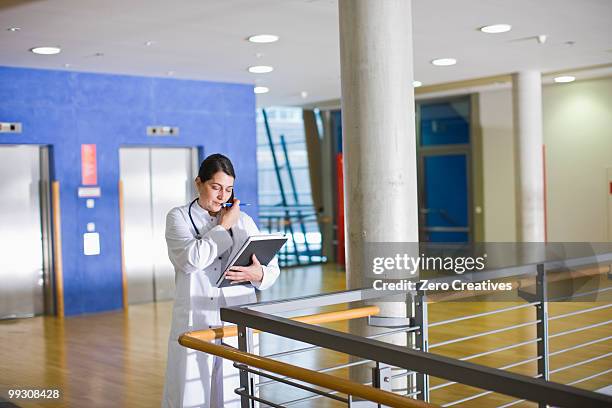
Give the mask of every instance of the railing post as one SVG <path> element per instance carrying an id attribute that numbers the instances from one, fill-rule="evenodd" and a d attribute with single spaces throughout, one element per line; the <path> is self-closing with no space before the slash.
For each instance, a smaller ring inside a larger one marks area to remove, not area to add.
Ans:
<path id="1" fill-rule="evenodd" d="M 238 325 L 238 344 L 239 350 L 244 351 L 242 352 L 252 353 L 252 343 L 251 345 L 252 337 L 251 339 L 252 333 L 244 326 Z M 251 375 L 249 372 L 242 369 L 240 369 L 240 375 L 239 373 L 240 383 L 240 387 L 249 395 L 253 395 L 254 389 L 252 386 Z M 241 396 L 241 408 L 245 408 L 254 407 L 252 400 L 245 396 Z"/>
<path id="2" fill-rule="evenodd" d="M 376 366 L 372 368 L 372 385 L 377 388 L 383 390 L 387 391 L 392 392 L 391 381 L 391 367 L 385 363 L 376 362 Z M 376 404 L 377 408 L 389 408 L 386 405 Z"/>
<path id="3" fill-rule="evenodd" d="M 427 297 L 424 291 L 417 291 L 415 299 L 415 325 L 420 327 L 415 333 L 415 346 L 426 353 L 428 350 L 428 318 Z M 418 393 L 417 398 L 426 402 L 429 402 L 429 375 L 422 373 L 416 373 L 416 386 Z"/>
<path id="4" fill-rule="evenodd" d="M 545 380 L 549 381 L 549 366 L 548 321 L 548 304 L 546 271 L 543 264 L 537 264 L 536 289 L 536 295 L 537 299 L 540 303 L 536 306 L 536 317 L 539 322 L 537 325 L 537 337 L 541 339 L 537 344 L 537 353 L 540 358 L 537 363 L 538 367 L 538 374 Z M 541 403 L 540 402 L 539 407 L 544 408 L 548 405 Z"/>

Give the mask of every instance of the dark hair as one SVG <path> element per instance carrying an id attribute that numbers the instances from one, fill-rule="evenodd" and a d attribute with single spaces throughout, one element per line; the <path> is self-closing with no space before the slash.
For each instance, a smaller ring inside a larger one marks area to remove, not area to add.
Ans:
<path id="1" fill-rule="evenodd" d="M 212 178 L 217 172 L 221 171 L 235 179 L 235 174 L 233 166 L 229 158 L 221 154 L 216 154 L 208 155 L 201 164 L 199 169 L 198 176 L 202 183 Z"/>

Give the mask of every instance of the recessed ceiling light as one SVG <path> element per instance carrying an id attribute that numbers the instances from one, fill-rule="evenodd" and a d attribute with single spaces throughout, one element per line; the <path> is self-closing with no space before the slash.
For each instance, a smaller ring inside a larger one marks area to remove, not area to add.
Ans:
<path id="1" fill-rule="evenodd" d="M 44 47 L 36 47 L 31 49 L 30 51 L 36 54 L 44 55 L 48 55 L 59 54 L 62 50 L 58 47 L 42 46 Z"/>
<path id="2" fill-rule="evenodd" d="M 300 96 L 302 97 L 300 98 L 306 99 L 308 96 L 308 92 L 306 91 L 301 91 Z"/>
<path id="3" fill-rule="evenodd" d="M 512 26 L 508 24 L 493 24 L 495 25 L 491 25 L 485 26 L 480 28 L 480 31 L 487 33 L 494 34 L 507 32 L 511 30 Z"/>
<path id="4" fill-rule="evenodd" d="M 69 68 L 73 65 L 69 63 L 65 63 L 64 66 L 65 68 Z"/>
<path id="5" fill-rule="evenodd" d="M 420 81 L 413 81 L 413 87 L 416 87 L 414 88 L 422 86 L 422 82 Z"/>
<path id="6" fill-rule="evenodd" d="M 254 88 L 254 93 L 257 94 L 261 94 L 269 92 L 269 88 L 268 88 L 264 86 L 257 86 L 255 87 Z"/>
<path id="7" fill-rule="evenodd" d="M 573 76 L 560 76 L 554 78 L 554 82 L 559 83 L 566 83 L 573 82 L 576 78 Z"/>
<path id="8" fill-rule="evenodd" d="M 143 45 L 147 46 L 151 46 L 155 44 L 155 42 L 153 41 L 148 41 Z"/>
<path id="9" fill-rule="evenodd" d="M 12 32 L 16 32 L 21 30 L 21 28 L 19 27 L 10 27 L 12 28 L 8 28 L 7 30 Z"/>
<path id="10" fill-rule="evenodd" d="M 453 58 L 439 58 L 431 61 L 432 64 L 436 66 L 448 66 L 455 65 L 457 62 L 457 60 Z"/>
<path id="11" fill-rule="evenodd" d="M 265 34 L 262 34 L 258 35 L 253 35 L 249 37 L 248 36 L 248 41 L 255 43 L 271 43 L 275 42 L 279 40 L 279 38 L 277 35 Z"/>
<path id="12" fill-rule="evenodd" d="M 247 69 L 251 73 L 255 73 L 260 74 L 272 72 L 274 69 L 274 68 L 270 66 L 261 65 L 259 66 L 251 66 Z"/>
<path id="13" fill-rule="evenodd" d="M 175 75 L 175 71 L 169 70 L 171 71 L 167 71 L 167 76 L 173 76 Z"/>

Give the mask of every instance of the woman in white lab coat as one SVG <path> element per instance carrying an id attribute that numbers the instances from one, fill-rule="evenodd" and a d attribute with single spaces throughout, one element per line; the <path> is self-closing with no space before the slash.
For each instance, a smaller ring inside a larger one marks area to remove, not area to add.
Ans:
<path id="1" fill-rule="evenodd" d="M 239 396 L 234 393 L 234 389 L 239 387 L 238 373 L 232 363 L 211 355 L 186 348 L 178 344 L 178 338 L 183 332 L 210 328 L 224 325 L 220 318 L 220 307 L 256 302 L 255 289 L 263 290 L 271 286 L 280 274 L 276 257 L 266 266 L 261 266 L 254 256 L 251 266 L 234 268 L 227 273 L 227 278 L 237 282 L 250 282 L 245 285 L 237 285 L 233 287 L 217 288 L 215 284 L 229 258 L 239 249 L 249 236 L 259 232 L 252 218 L 240 211 L 239 200 L 235 200 L 230 208 L 224 208 L 222 204 L 232 200 L 235 175 L 231 160 L 220 154 L 214 154 L 204 159 L 195 182 L 200 196 L 190 204 L 172 209 L 167 215 L 166 236 L 169 257 L 175 269 L 176 291 L 168 350 L 168 358 L 162 407 L 171 408 L 186 407 L 213 408 L 239 406 Z"/>

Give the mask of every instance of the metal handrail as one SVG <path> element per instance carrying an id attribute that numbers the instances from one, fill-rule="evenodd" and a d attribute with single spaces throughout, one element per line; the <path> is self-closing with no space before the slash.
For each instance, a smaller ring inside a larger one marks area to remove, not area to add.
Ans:
<path id="1" fill-rule="evenodd" d="M 513 405 L 515 405 L 519 403 L 527 401 L 524 399 L 518 399 L 502 405 L 495 407 L 498 408 L 502 408 L 509 407 Z M 539 374 L 533 377 L 534 378 L 538 378 L 542 377 L 542 374 Z"/>
<path id="2" fill-rule="evenodd" d="M 353 301 L 360 297 L 364 300 L 376 298 L 376 294 L 370 294 L 367 290 L 363 293 L 347 292 L 347 297 L 340 293 L 327 295 L 317 298 L 302 298 L 295 301 L 284 301 L 274 305 L 270 303 L 243 307 L 239 312 L 242 316 L 233 315 L 236 308 L 222 310 L 222 319 L 231 321 L 245 327 L 262 328 L 275 334 L 285 336 L 291 331 L 290 338 L 340 352 L 344 352 L 383 363 L 405 368 L 409 367 L 407 359 L 404 365 L 395 361 L 386 360 L 378 356 L 371 350 L 364 349 L 376 349 L 369 339 L 359 338 L 360 342 L 367 344 L 348 346 L 351 342 L 347 338 L 353 339 L 351 335 L 337 333 L 338 336 L 342 336 L 344 340 L 337 340 L 344 343 L 344 347 L 340 347 L 329 338 L 323 339 L 327 333 L 320 328 L 315 329 L 317 337 L 312 337 L 314 333 L 303 335 L 303 331 L 310 329 L 301 325 L 295 325 L 291 328 L 287 327 L 279 331 L 272 330 L 271 324 L 283 326 L 283 319 L 275 316 L 263 315 L 258 311 L 265 311 L 269 313 L 275 313 L 279 311 L 276 306 L 285 311 L 301 307 L 310 306 L 318 300 L 322 300 L 324 304 L 332 304 L 335 299 L 337 303 L 348 302 L 350 297 Z M 540 393 L 534 389 L 529 391 L 526 383 L 518 387 L 504 386 L 491 383 L 492 379 L 480 374 L 481 384 L 465 373 L 459 381 L 465 384 L 488 389 L 489 391 L 467 398 L 466 401 L 495 392 L 511 395 L 541 402 L 555 403 L 555 399 L 560 404 L 578 405 L 580 398 L 584 397 L 590 399 L 589 403 L 601 404 L 599 395 L 559 384 L 547 382 L 538 384 L 543 388 Z M 555 336 L 550 336 L 545 332 L 541 334 L 539 326 L 549 321 L 592 311 L 605 309 L 606 305 L 549 318 L 546 313 L 537 315 L 536 320 L 486 332 L 447 341 L 431 345 L 429 348 L 441 346 L 523 327 L 531 325 L 538 324 L 538 335 L 536 339 L 530 340 L 465 357 L 459 360 L 464 361 L 525 345 L 539 342 Z M 547 300 L 545 291 L 542 298 L 542 292 L 536 292 L 537 301 L 530 300 L 528 304 L 514 306 L 448 320 L 427 325 L 426 319 L 423 323 L 425 332 L 430 327 L 472 319 L 477 317 L 496 314 L 511 310 L 516 310 L 534 306 L 545 309 Z M 542 345 L 538 346 L 538 355 L 500 368 L 502 370 L 533 362 L 538 361 L 538 377 L 547 377 L 549 371 L 545 371 L 546 376 L 542 374 L 540 366 L 548 367 L 548 355 L 547 343 L 543 345 L 545 351 L 541 354 L 540 349 Z M 577 272 L 573 271 L 559 273 L 551 278 L 548 282 L 553 282 L 576 277 L 593 276 L 609 270 L 609 268 L 596 267 L 596 268 L 589 267 L 586 271 Z M 541 288 L 543 281 L 546 285 L 546 278 L 542 281 L 545 271 L 545 265 L 537 264 L 537 271 L 538 275 L 537 279 L 521 279 L 516 288 L 523 288 L 535 284 L 535 288 Z M 410 367 L 418 372 L 429 375 L 433 375 L 445 378 L 458 380 L 450 374 L 445 375 L 425 368 L 425 362 L 423 367 L 419 367 L 420 362 L 416 360 Z M 514 275 L 524 274 L 530 269 L 523 267 L 513 267 L 511 271 L 503 270 L 495 271 L 496 277 L 508 277 Z M 596 258 L 583 258 L 571 260 L 571 265 L 587 265 L 592 264 L 592 260 Z M 475 277 L 472 281 L 480 280 L 484 278 L 493 278 L 492 272 Z M 584 330 L 588 328 L 600 326 L 607 323 L 603 322 L 575 330 Z M 511 376 L 497 381 L 506 382 L 511 381 L 513 373 L 505 373 Z M 427 394 L 430 390 L 452 384 L 450 383 L 431 388 L 425 388 Z M 612 254 L 607 254 L 600 258 L 610 260 Z M 455 375 L 462 370 L 458 367 L 454 367 Z M 559 399 L 560 394 L 567 393 L 565 398 Z M 558 267 L 558 262 L 553 262 L 549 264 Z M 426 300 L 420 301 L 430 303 L 431 296 Z M 245 315 L 240 312 L 244 311 L 249 315 L 247 320 Z M 562 389 L 557 388 L 553 391 L 550 387 L 554 388 L 561 385 Z M 559 335 L 567 334 L 572 331 L 556 334 Z M 607 357 L 606 355 L 595 358 L 599 359 Z M 378 352 L 384 354 L 383 347 Z M 578 364 L 585 364 L 593 359 Z M 411 354 L 406 349 L 405 354 Z M 261 316 L 265 320 L 258 320 Z M 360 352 L 353 352 L 358 348 Z M 535 266 L 531 273 L 536 271 Z M 423 397 L 428 399 L 428 394 Z M 419 337 L 421 331 L 417 331 Z M 577 396 L 584 392 L 583 396 Z M 440 280 L 448 279 L 444 277 Z M 568 369 L 572 367 L 564 367 Z"/>
<path id="3" fill-rule="evenodd" d="M 435 405 L 412 399 L 342 378 L 270 359 L 253 354 L 241 351 L 225 345 L 219 345 L 193 337 L 187 333 L 179 336 L 179 343 L 183 346 L 264 370 L 293 378 L 297 380 L 368 400 L 380 404 L 403 408 L 435 408 Z M 243 395 L 253 399 L 258 398 L 245 393 Z M 269 403 L 263 400 L 259 402 Z"/>
<path id="4" fill-rule="evenodd" d="M 457 381 L 474 387 L 483 388 L 487 391 L 444 405 L 450 406 L 496 392 L 542 403 L 570 406 L 604 406 L 612 401 L 609 397 L 599 395 L 595 393 L 547 381 L 533 383 L 527 380 L 531 378 L 510 372 L 499 371 L 532 362 L 538 361 L 538 377 L 549 379 L 547 375 L 608 357 L 611 353 L 554 370 L 548 370 L 548 357 L 583 346 L 605 341 L 601 339 L 585 343 L 552 353 L 548 352 L 548 340 L 555 337 L 608 324 L 611 320 L 551 335 L 540 330 L 548 321 L 604 309 L 609 306 L 601 306 L 549 317 L 546 310 L 548 298 L 541 288 L 546 285 L 546 267 L 559 267 L 560 262 L 555 261 L 542 264 L 487 271 L 473 276 L 462 275 L 462 279 L 474 282 L 487 279 L 503 278 L 534 273 L 537 265 L 537 279 L 520 279 L 515 288 L 533 287 L 537 289 L 535 294 L 521 294 L 529 303 L 427 324 L 426 320 L 415 320 L 411 327 L 399 329 L 395 332 L 417 331 L 417 338 L 430 327 L 457 322 L 502 312 L 536 306 L 536 320 L 529 322 L 434 344 L 428 348 L 437 347 L 531 325 L 538 324 L 538 338 L 464 357 L 458 360 L 425 353 L 428 358 L 422 358 L 416 351 L 379 342 L 372 339 L 394 332 L 381 333 L 365 338 L 318 327 L 312 327 L 296 321 L 269 315 L 292 310 L 380 298 L 382 294 L 373 292 L 369 289 L 335 293 L 296 299 L 262 303 L 221 309 L 222 320 L 237 323 L 243 336 L 247 327 L 315 345 L 309 348 L 278 353 L 278 355 L 287 355 L 320 348 L 324 348 L 367 359 L 318 371 L 330 371 L 346 366 L 356 365 L 374 361 L 402 368 L 411 369 L 417 372 L 417 395 L 428 401 L 429 391 L 455 383 L 453 382 L 432 387 L 419 385 L 419 378 L 424 375 L 431 375 Z M 538 355 L 497 369 L 471 364 L 464 361 L 534 343 L 538 344 Z M 590 267 L 596 260 L 612 261 L 612 253 L 600 256 L 571 259 L 567 266 L 590 266 L 583 272 L 570 271 L 562 272 L 550 277 L 549 282 L 577 277 L 594 276 L 610 269 L 601 267 Z M 327 396 L 338 391 L 308 397 L 299 400 L 308 400 Z M 427 343 L 415 344 L 424 350 L 428 350 Z M 430 303 L 431 296 L 427 296 L 421 303 Z M 265 385 L 270 382 L 255 384 L 251 383 L 251 387 Z M 249 394 L 244 388 L 241 395 L 246 398 Z M 397 353 L 397 358 L 389 358 L 392 353 Z M 606 288 L 593 293 L 603 292 L 611 289 Z M 241 386 L 246 385 L 241 375 Z M 587 295 L 579 292 L 576 297 Z M 450 278 L 441 277 L 440 282 Z M 518 400 L 504 406 L 514 405 Z M 251 350 L 242 346 L 241 350 Z"/>
<path id="5" fill-rule="evenodd" d="M 443 356 L 426 352 L 413 350 L 400 346 L 345 333 L 341 333 L 324 327 L 308 325 L 281 317 L 266 314 L 243 307 L 221 308 L 221 320 L 232 322 L 244 327 L 257 329 L 296 340 L 317 345 L 340 352 L 350 352 L 351 355 L 394 366 L 414 370 L 425 374 L 461 382 L 467 385 L 488 389 L 500 393 L 544 403 L 566 406 L 608 407 L 612 399 L 608 396 L 552 382 L 538 380 L 522 375 L 458 360 Z"/>
<path id="6" fill-rule="evenodd" d="M 500 370 L 504 370 L 510 368 L 511 368 L 539 360 L 541 357 L 539 356 L 537 357 L 531 358 L 523 360 L 500 367 L 497 368 Z M 456 384 L 460 383 L 456 381 L 452 381 L 454 382 L 449 382 L 430 387 L 430 391 L 432 391 Z M 466 360 L 461 360 L 464 361 Z"/>

